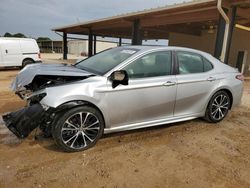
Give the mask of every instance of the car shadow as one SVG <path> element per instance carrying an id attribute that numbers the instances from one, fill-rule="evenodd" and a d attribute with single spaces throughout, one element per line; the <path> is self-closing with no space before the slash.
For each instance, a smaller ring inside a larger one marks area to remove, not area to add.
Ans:
<path id="1" fill-rule="evenodd" d="M 128 136 L 129 138 L 129 142 L 133 143 L 134 142 L 138 139 L 138 135 L 142 135 L 143 140 L 143 136 L 148 137 L 148 136 L 147 132 L 153 135 L 157 135 L 162 134 L 162 131 L 159 132 L 159 130 L 170 129 L 168 128 L 175 127 L 180 127 L 184 129 L 178 130 L 177 129 L 177 133 L 179 131 L 180 132 L 186 129 L 189 129 L 198 124 L 204 122 L 204 120 L 200 119 L 195 119 L 193 120 L 192 120 L 162 125 L 131 130 L 119 132 L 114 133 L 104 134 L 100 140 L 98 140 L 102 143 L 96 145 L 94 147 L 84 151 L 82 152 L 85 152 L 89 150 L 93 150 L 97 151 L 100 150 L 104 150 L 117 145 L 117 143 L 120 143 L 123 138 Z M 41 135 L 38 135 L 36 141 L 40 146 L 45 148 L 46 149 L 51 150 L 55 152 L 66 153 L 58 147 L 54 142 L 52 138 L 45 138 Z M 168 133 L 171 134 L 171 131 Z M 176 134 L 176 130 L 174 131 Z"/>

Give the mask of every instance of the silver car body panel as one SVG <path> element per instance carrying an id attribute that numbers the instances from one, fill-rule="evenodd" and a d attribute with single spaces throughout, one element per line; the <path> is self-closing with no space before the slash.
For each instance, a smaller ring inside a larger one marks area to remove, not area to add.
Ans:
<path id="1" fill-rule="evenodd" d="M 229 90 L 233 96 L 233 106 L 239 104 L 241 99 L 243 88 L 243 83 L 234 77 L 239 74 L 236 70 L 222 63 L 207 53 L 187 48 L 171 47 L 157 47 L 133 46 L 133 48 L 138 48 L 140 51 L 136 53 L 128 59 L 107 73 L 103 76 L 96 76 L 83 80 L 44 89 L 39 92 L 48 94 L 39 102 L 44 106 L 56 108 L 65 103 L 78 100 L 86 101 L 93 104 L 102 112 L 105 122 L 105 133 L 134 129 L 182 121 L 188 120 L 204 116 L 207 105 L 210 99 L 218 90 L 225 89 Z M 144 55 L 158 50 L 185 51 L 192 52 L 200 55 L 208 59 L 213 65 L 213 70 L 204 73 L 181 75 L 174 75 L 157 77 L 140 79 L 130 79 L 127 86 L 120 85 L 113 89 L 108 78 L 113 71 L 120 70 L 130 63 Z M 79 74 L 86 75 L 90 73 L 80 71 Z"/>

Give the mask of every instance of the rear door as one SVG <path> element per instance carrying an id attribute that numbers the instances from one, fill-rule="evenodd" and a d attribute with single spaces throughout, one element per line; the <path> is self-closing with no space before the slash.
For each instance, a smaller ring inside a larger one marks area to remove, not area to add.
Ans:
<path id="1" fill-rule="evenodd" d="M 4 66 L 21 66 L 22 64 L 22 55 L 20 47 L 20 43 L 19 40 L 12 40 L 6 39 L 8 40 L 3 40 L 2 47 L 2 52 L 4 64 Z"/>
<path id="2" fill-rule="evenodd" d="M 214 72 L 212 63 L 199 54 L 191 52 L 185 51 L 176 51 L 177 69 L 177 73 L 176 77 L 177 81 L 177 90 L 176 103 L 175 107 L 174 116 L 182 116 L 200 113 L 206 108 L 206 104 L 209 98 L 211 93 L 216 86 L 219 81 L 213 76 Z"/>

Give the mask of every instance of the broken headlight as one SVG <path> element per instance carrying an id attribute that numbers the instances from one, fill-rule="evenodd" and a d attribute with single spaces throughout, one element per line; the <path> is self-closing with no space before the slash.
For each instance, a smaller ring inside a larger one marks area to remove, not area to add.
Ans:
<path id="1" fill-rule="evenodd" d="M 45 93 L 42 93 L 32 96 L 29 98 L 28 99 L 30 102 L 32 104 L 40 102 L 47 94 Z"/>
<path id="2" fill-rule="evenodd" d="M 32 91 L 30 90 L 22 90 L 18 92 L 15 93 L 22 99 L 27 99 L 32 95 Z"/>

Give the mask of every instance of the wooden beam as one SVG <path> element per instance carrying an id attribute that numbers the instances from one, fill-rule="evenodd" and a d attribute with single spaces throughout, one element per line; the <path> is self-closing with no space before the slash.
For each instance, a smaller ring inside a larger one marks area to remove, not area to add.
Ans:
<path id="1" fill-rule="evenodd" d="M 161 14 L 153 16 L 154 17 L 158 18 L 168 16 L 170 16 L 184 14 L 190 14 L 192 13 L 205 11 L 212 10 L 217 10 L 217 7 L 216 6 L 212 6 L 210 7 L 206 7 L 198 9 L 194 9 L 190 10 L 181 11 L 170 13 Z"/>
<path id="2" fill-rule="evenodd" d="M 201 23 L 199 23 L 195 25 L 186 24 L 185 22 L 185 24 L 165 25 L 154 27 L 144 27 L 140 29 L 143 30 L 139 33 L 143 36 L 141 37 L 144 38 L 148 36 L 145 36 L 145 32 L 147 32 L 147 35 L 151 37 L 149 38 L 156 38 L 158 37 L 166 39 L 167 33 L 171 32 L 187 34 L 199 36 L 201 35 L 201 25 L 204 25 Z M 120 37 L 131 38 L 131 29 L 130 27 L 128 28 L 114 28 L 111 30 L 108 28 L 96 31 L 92 31 L 94 35 L 103 36 Z M 82 33 L 76 33 L 79 34 L 84 34 Z"/>
<path id="3" fill-rule="evenodd" d="M 122 21 L 105 24 L 101 24 L 95 25 L 92 27 L 93 32 L 95 30 L 99 30 L 103 29 L 110 28 L 110 29 L 118 27 L 122 28 L 126 27 L 130 27 L 132 26 L 132 22 L 123 20 Z"/>
<path id="4" fill-rule="evenodd" d="M 145 31 L 149 30 L 160 33 L 173 32 L 187 34 L 195 35 L 200 36 L 201 34 L 201 27 L 197 26 L 193 26 L 185 24 L 180 24 L 176 25 L 168 25 L 156 27 L 144 28 L 143 27 L 144 31 Z"/>
<path id="5" fill-rule="evenodd" d="M 114 38 L 120 37 L 126 39 L 131 39 L 131 31 L 129 34 L 123 33 L 117 33 L 114 35 L 110 35 L 110 32 L 106 31 L 102 31 L 101 33 L 98 33 L 98 35 L 109 37 L 116 37 Z M 148 39 L 168 39 L 168 33 L 167 30 L 164 34 L 152 33 L 151 32 L 145 37 L 144 35 L 143 40 Z"/>
<path id="6" fill-rule="evenodd" d="M 142 20 L 141 23 L 142 27 L 147 27 L 160 25 L 177 24 L 185 23 L 200 22 L 204 21 L 217 20 L 219 15 L 218 11 L 216 10 L 208 10 L 210 11 L 196 12 L 191 14 L 187 13 L 179 15 L 175 15 L 158 18 L 153 18 Z"/>

